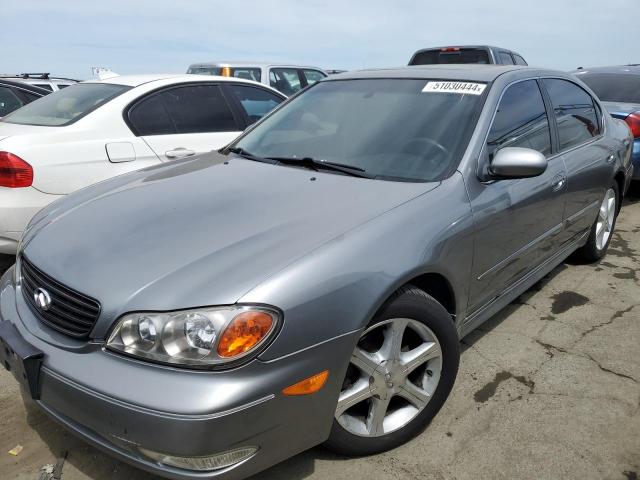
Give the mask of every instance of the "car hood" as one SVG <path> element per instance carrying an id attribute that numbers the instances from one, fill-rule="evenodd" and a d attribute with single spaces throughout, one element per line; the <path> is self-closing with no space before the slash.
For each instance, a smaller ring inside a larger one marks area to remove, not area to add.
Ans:
<path id="1" fill-rule="evenodd" d="M 436 187 L 438 183 L 407 183 L 372 180 L 261 163 L 238 158 L 229 159 L 214 152 L 201 157 L 127 174 L 80 191 L 52 205 L 36 216 L 24 237 L 23 253 L 41 270 L 60 282 L 100 301 L 103 311 L 93 337 L 104 335 L 112 321 L 127 310 L 165 310 L 234 303 L 250 289 L 292 262 L 328 241 L 342 235 L 341 241 L 348 241 L 348 230 Z"/>

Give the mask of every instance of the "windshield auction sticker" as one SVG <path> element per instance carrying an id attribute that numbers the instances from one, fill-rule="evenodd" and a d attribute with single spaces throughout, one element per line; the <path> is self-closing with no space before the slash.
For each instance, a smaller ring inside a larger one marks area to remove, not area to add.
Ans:
<path id="1" fill-rule="evenodd" d="M 426 84 L 422 91 L 423 92 L 450 93 L 463 94 L 481 95 L 486 88 L 486 84 L 481 83 L 463 82 L 432 81 L 431 81 Z"/>

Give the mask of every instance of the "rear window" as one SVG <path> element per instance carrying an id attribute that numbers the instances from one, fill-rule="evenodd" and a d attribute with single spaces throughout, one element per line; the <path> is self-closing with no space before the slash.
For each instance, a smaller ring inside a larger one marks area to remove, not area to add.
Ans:
<path id="1" fill-rule="evenodd" d="M 458 50 L 441 49 L 429 50 L 417 52 L 410 62 L 410 65 L 448 64 L 490 64 L 488 52 L 482 49 L 473 49 L 463 48 Z"/>
<path id="2" fill-rule="evenodd" d="M 628 103 L 640 103 L 640 75 L 607 73 L 592 73 L 590 74 L 580 74 L 576 76 L 590 87 L 602 101 Z"/>
<path id="3" fill-rule="evenodd" d="M 205 66 L 201 67 L 190 67 L 187 72 L 189 74 L 210 75 L 217 76 L 225 76 L 260 82 L 261 80 L 261 69 L 257 67 L 212 67 Z"/>
<path id="4" fill-rule="evenodd" d="M 45 126 L 63 126 L 74 122 L 131 88 L 127 86 L 103 83 L 85 83 L 74 85 L 45 96 L 31 103 L 2 119 L 3 122 L 18 124 Z"/>

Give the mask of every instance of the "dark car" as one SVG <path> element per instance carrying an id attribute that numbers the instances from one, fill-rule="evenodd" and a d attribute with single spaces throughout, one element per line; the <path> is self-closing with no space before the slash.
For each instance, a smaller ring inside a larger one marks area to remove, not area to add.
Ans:
<path id="1" fill-rule="evenodd" d="M 0 117 L 3 117 L 17 109 L 41 97 L 46 95 L 50 92 L 43 88 L 32 86 L 21 82 L 9 80 L 0 79 Z"/>
<path id="2" fill-rule="evenodd" d="M 498 47 L 486 46 L 451 46 L 447 47 L 438 47 L 421 49 L 414 53 L 407 65 L 457 64 L 491 64 L 514 65 L 521 65 L 526 66 L 528 64 L 521 55 L 513 51 Z"/>
<path id="3" fill-rule="evenodd" d="M 633 65 L 591 68 L 587 69 L 580 68 L 573 73 L 593 90 L 613 117 L 626 121 L 634 137 L 632 160 L 634 167 L 633 179 L 636 186 L 640 183 L 640 64 Z"/>

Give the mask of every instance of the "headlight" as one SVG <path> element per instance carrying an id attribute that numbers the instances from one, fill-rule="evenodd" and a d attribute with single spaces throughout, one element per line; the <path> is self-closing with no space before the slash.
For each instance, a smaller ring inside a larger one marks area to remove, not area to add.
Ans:
<path id="1" fill-rule="evenodd" d="M 112 350 L 162 363 L 201 367 L 221 365 L 234 362 L 259 351 L 275 333 L 280 323 L 280 315 L 274 310 L 262 307 L 246 306 L 235 306 L 168 312 L 143 312 L 127 314 L 120 319 L 108 339 L 106 348 Z"/>

